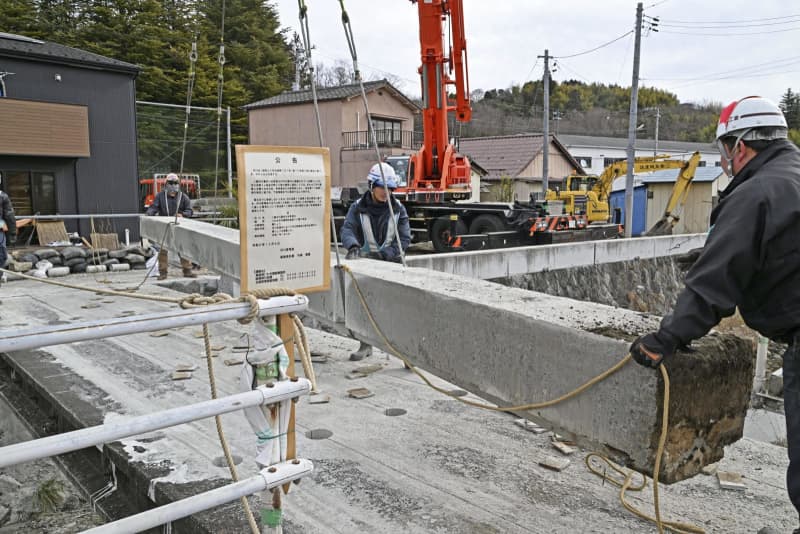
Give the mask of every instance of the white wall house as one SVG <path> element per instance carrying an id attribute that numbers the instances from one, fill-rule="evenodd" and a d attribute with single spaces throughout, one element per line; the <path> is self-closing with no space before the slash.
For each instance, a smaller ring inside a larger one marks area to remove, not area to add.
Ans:
<path id="1" fill-rule="evenodd" d="M 587 174 L 599 174 L 610 164 L 626 158 L 627 138 L 600 137 L 563 134 L 558 136 L 558 140 L 567 148 L 570 153 L 581 165 Z M 700 143 L 659 140 L 657 150 L 658 154 L 676 155 L 690 153 L 697 151 L 701 153 L 700 167 L 720 167 L 720 155 L 713 143 Z M 653 156 L 656 151 L 655 141 L 650 139 L 636 139 L 636 157 L 647 156 Z"/>

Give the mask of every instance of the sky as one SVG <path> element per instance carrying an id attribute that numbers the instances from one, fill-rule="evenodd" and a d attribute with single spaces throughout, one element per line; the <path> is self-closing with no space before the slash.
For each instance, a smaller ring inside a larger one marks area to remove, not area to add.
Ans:
<path id="1" fill-rule="evenodd" d="M 673 91 L 683 103 L 725 103 L 754 94 L 778 101 L 788 88 L 800 91 L 800 3 L 790 0 L 761 0 L 757 2 L 741 0 L 652 0 L 643 2 L 645 16 L 659 18 L 658 32 L 643 31 L 640 76 L 640 85 Z M 630 86 L 632 79 L 634 40 L 633 32 L 591 53 L 581 54 L 626 34 L 635 27 L 636 2 L 627 0 L 463 0 L 470 90 L 504 88 L 543 76 L 543 61 L 536 58 L 546 50 L 555 57 L 552 77 L 559 82 L 570 79 Z M 343 0 L 350 17 L 360 68 L 369 79 L 389 73 L 400 80 L 400 89 L 412 96 L 419 96 L 419 52 L 417 7 L 407 0 Z M 306 0 L 313 61 L 332 65 L 338 60 L 351 62 L 337 0 Z M 273 0 L 283 27 L 293 31 L 299 30 L 298 0 Z"/>

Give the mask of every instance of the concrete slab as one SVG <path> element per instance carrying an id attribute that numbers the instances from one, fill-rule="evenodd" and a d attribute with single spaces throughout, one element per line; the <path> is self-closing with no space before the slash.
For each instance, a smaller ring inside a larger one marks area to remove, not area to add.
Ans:
<path id="1" fill-rule="evenodd" d="M 359 342 L 309 329 L 309 344 L 329 362 L 315 367 L 322 390 L 332 398 L 329 404 L 311 405 L 306 398 L 298 406 L 298 452 L 315 463 L 315 474 L 284 498 L 286 534 L 348 533 L 510 533 L 643 532 L 654 528 L 625 512 L 617 500 L 617 490 L 588 472 L 579 461 L 588 450 L 576 452 L 570 465 L 560 474 L 537 465 L 554 452 L 547 434 L 537 435 L 515 425 L 513 415 L 480 411 L 431 390 L 393 358 L 388 359 L 380 352 L 358 364 L 347 360 Z M 158 339 L 143 333 L 102 342 L 53 347 L 31 355 L 9 355 L 43 386 L 40 394 L 52 396 L 63 410 L 89 422 L 142 413 L 208 398 L 208 380 L 199 369 L 191 381 L 172 382 L 167 375 L 179 365 L 201 365 L 202 340 L 194 338 L 191 329 L 183 329 Z M 667 518 L 703 526 L 709 532 L 753 532 L 766 525 L 788 531 L 795 527 L 793 510 L 784 493 L 783 480 L 787 462 L 785 449 L 743 440 L 728 448 L 719 469 L 743 474 L 748 484 L 744 492 L 721 491 L 715 478 L 698 477 L 661 488 L 662 513 Z M 117 476 L 137 490 L 141 506 L 154 500 L 162 503 L 226 482 L 227 472 L 212 463 L 220 453 L 211 420 L 109 445 L 103 451 L 118 464 Z M 106 317 L 111 309 L 152 311 L 169 305 L 122 299 L 86 311 L 78 306 L 96 296 L 25 281 L 3 287 L 3 308 L 20 320 L 35 324 Z M 242 532 L 247 528 L 236 503 L 172 525 L 172 532 Z M 255 472 L 253 434 L 241 414 L 223 415 L 224 427 L 235 454 L 243 457 L 239 472 L 243 477 Z M 375 396 L 360 400 L 346 398 L 354 383 L 344 376 L 358 366 L 388 362 L 386 368 L 361 380 Z M 237 345 L 245 328 L 235 323 L 211 325 L 214 344 Z M 217 382 L 222 394 L 234 392 L 239 369 L 217 365 Z M 139 282 L 141 273 L 119 273 L 110 287 L 129 287 Z M 631 497 L 644 510 L 652 507 L 651 493 Z M 332 431 L 329 439 L 311 439 L 305 434 L 318 428 Z M 148 281 L 142 291 L 175 294 Z M 434 384 L 451 390 L 455 386 L 428 374 Z M 405 409 L 406 415 L 387 417 L 387 409 Z M 93 276 L 76 275 L 75 281 L 94 284 Z M 456 350 L 471 359 L 463 344 Z"/>
<path id="2" fill-rule="evenodd" d="M 368 260 L 348 262 L 386 338 L 381 338 L 366 314 L 351 279 L 333 268 L 331 292 L 312 294 L 308 315 L 388 351 L 388 340 L 418 366 L 498 404 L 510 406 L 548 400 L 568 392 L 612 366 L 626 354 L 630 340 L 657 327 L 657 319 L 628 311 L 525 291 L 445 273 Z M 675 429 L 671 434 L 661 479 L 672 482 L 696 474 L 704 465 L 721 459 L 724 446 L 741 438 L 748 401 L 752 361 L 752 345 L 731 336 L 701 343 L 699 352 L 676 359 L 670 423 Z M 581 396 L 554 407 L 525 414 L 529 417 L 540 418 L 584 440 L 623 452 L 628 463 L 649 473 L 652 469 L 658 436 L 661 390 L 656 374 L 631 365 Z M 484 251 L 464 256 L 463 265 L 483 259 L 494 267 L 503 255 L 522 255 L 532 262 L 555 255 L 548 265 L 562 266 L 563 257 L 588 263 L 615 257 L 631 259 L 654 255 L 654 241 L 688 244 L 685 236 L 662 237 L 585 243 L 506 250 L 491 256 Z M 189 257 L 216 271 L 220 254 L 228 255 L 219 270 L 229 274 L 239 239 L 232 231 L 193 221 L 174 227 L 161 218 L 142 218 L 141 233 L 151 239 L 163 234 L 168 245 L 183 253 L 199 253 L 199 243 L 207 244 L 207 254 Z M 581 258 L 571 255 L 579 249 Z"/>

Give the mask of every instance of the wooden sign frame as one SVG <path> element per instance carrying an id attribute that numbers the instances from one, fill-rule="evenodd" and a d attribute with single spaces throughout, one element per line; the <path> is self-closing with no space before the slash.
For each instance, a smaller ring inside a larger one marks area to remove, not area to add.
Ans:
<path id="1" fill-rule="evenodd" d="M 331 211 L 331 179 L 330 150 L 325 147 L 298 147 L 263 145 L 236 145 L 236 150 L 238 181 L 238 197 L 240 232 L 240 287 L 241 293 L 245 293 L 251 289 L 271 287 L 288 287 L 303 293 L 308 293 L 326 291 L 330 290 L 330 255 L 331 233 L 330 223 Z M 322 283 L 311 287 L 296 287 L 290 283 L 283 282 L 267 283 L 251 287 L 249 277 L 249 247 L 247 234 L 249 209 L 248 202 L 248 185 L 252 180 L 250 175 L 251 171 L 246 165 L 246 155 L 253 153 L 258 154 L 287 156 L 291 158 L 294 155 L 318 155 L 322 157 L 324 176 L 324 213 L 321 223 L 323 236 L 321 256 L 317 268 L 321 270 L 322 278 Z"/>

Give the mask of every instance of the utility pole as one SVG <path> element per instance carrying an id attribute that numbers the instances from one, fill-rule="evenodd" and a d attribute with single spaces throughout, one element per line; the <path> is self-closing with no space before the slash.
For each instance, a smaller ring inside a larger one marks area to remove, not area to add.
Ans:
<path id="1" fill-rule="evenodd" d="M 543 150 L 542 173 L 542 191 L 546 197 L 548 189 L 549 167 L 549 106 L 550 92 L 549 88 L 550 82 L 549 59 L 550 59 L 549 52 L 546 48 L 544 55 L 537 58 L 544 58 L 544 76 L 543 80 L 544 90 L 543 129 Z"/>
<path id="2" fill-rule="evenodd" d="M 656 107 L 656 112 L 655 135 L 654 133 L 655 140 L 654 153 L 654 157 L 658 155 L 658 148 L 659 130 L 660 112 L 660 108 Z"/>
<path id="3" fill-rule="evenodd" d="M 629 122 L 629 136 L 627 150 L 627 171 L 625 193 L 625 221 L 624 234 L 626 238 L 632 237 L 633 211 L 634 175 L 635 148 L 638 102 L 638 90 L 640 59 L 643 6 L 640 1 L 637 5 L 636 18 L 634 55 Z"/>

